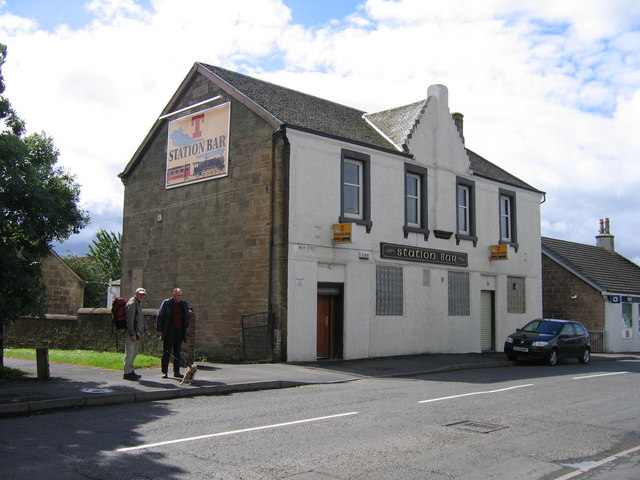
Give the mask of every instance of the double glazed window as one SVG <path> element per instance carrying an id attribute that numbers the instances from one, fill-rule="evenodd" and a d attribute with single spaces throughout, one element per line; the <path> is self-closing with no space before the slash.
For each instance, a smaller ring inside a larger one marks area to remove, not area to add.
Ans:
<path id="1" fill-rule="evenodd" d="M 343 166 L 344 184 L 343 182 L 344 202 L 344 216 L 362 220 L 363 190 L 363 167 L 361 162 L 356 161 L 349 159 L 345 159 Z"/>
<path id="2" fill-rule="evenodd" d="M 499 207 L 500 239 L 500 243 L 504 243 L 511 244 L 517 247 L 517 234 L 516 211 L 516 197 L 515 192 L 503 189 L 499 189 Z"/>
<path id="3" fill-rule="evenodd" d="M 457 226 L 456 241 L 458 245 L 461 240 L 472 240 L 475 246 L 477 242 L 475 212 L 475 182 L 458 176 L 456 186 L 456 204 Z"/>
<path id="4" fill-rule="evenodd" d="M 429 231 L 427 228 L 427 169 L 409 164 L 405 164 L 405 215 L 404 236 L 407 237 L 409 232 L 421 233 L 425 235 L 425 241 L 428 237 Z"/>
<path id="5" fill-rule="evenodd" d="M 347 223 L 351 222 L 365 225 L 368 233 L 372 227 L 370 205 L 371 196 L 370 191 L 370 156 L 361 153 L 343 149 L 341 153 L 341 182 L 342 186 L 341 195 L 341 206 L 340 223 Z"/>

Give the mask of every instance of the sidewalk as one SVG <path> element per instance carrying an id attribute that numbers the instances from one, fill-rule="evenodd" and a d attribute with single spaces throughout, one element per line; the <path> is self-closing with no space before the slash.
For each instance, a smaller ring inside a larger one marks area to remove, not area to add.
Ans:
<path id="1" fill-rule="evenodd" d="M 198 363 L 198 370 L 193 385 L 179 385 L 180 380 L 170 377 L 162 380 L 159 368 L 136 370 L 142 377 L 137 383 L 122 379 L 122 371 L 117 371 L 50 363 L 50 380 L 37 380 L 36 361 L 24 360 L 4 357 L 5 366 L 31 372 L 27 378 L 0 381 L 0 417 L 35 413 L 49 410 L 169 399 L 199 395 L 212 395 L 320 384 L 340 383 L 366 378 L 401 377 L 430 373 L 466 369 L 511 366 L 512 362 L 507 361 L 503 353 L 485 353 L 481 354 L 436 354 L 368 359 L 318 362 L 301 364 L 283 363 L 243 364 L 226 364 Z M 591 361 L 640 360 L 640 355 L 628 354 L 592 354 Z"/>

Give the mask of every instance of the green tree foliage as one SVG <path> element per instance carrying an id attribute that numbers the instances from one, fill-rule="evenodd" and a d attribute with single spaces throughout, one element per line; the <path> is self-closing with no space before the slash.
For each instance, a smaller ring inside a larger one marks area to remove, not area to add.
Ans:
<path id="1" fill-rule="evenodd" d="M 99 278 L 92 265 L 92 260 L 86 256 L 81 257 L 72 255 L 68 255 L 62 259 L 73 271 L 85 281 L 83 301 L 83 307 L 88 308 L 106 308 L 107 284 Z"/>
<path id="2" fill-rule="evenodd" d="M 121 273 L 122 238 L 120 233 L 106 231 L 102 229 L 96 233 L 96 238 L 88 248 L 89 253 L 88 256 L 92 262 L 93 268 L 100 280 L 106 282 L 113 280 L 120 279 Z"/>
<path id="3" fill-rule="evenodd" d="M 49 253 L 51 244 L 54 240 L 61 241 L 78 232 L 88 223 L 89 215 L 78 207 L 80 189 L 74 177 L 56 164 L 59 154 L 51 139 L 43 133 L 25 136 L 25 124 L 17 115 L 4 95 L 5 87 L 2 71 L 7 52 L 6 46 L 0 44 L 0 121 L 4 127 L 0 135 L 0 256 L 0 379 L 3 365 L 2 345 L 4 323 L 12 321 L 23 315 L 43 315 L 44 288 L 41 282 L 41 263 Z"/>
<path id="4" fill-rule="evenodd" d="M 84 301 L 83 306 L 89 308 L 106 307 L 106 292 L 109 281 L 119 279 L 121 274 L 121 263 L 122 241 L 120 233 L 106 231 L 101 229 L 97 232 L 96 237 L 88 248 L 89 252 L 87 257 L 68 256 L 63 259 L 68 266 L 86 282 L 84 293 Z"/>

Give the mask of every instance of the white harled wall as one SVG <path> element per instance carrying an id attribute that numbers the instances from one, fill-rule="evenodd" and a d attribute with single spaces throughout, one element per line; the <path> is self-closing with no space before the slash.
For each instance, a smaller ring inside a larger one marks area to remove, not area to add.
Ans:
<path id="1" fill-rule="evenodd" d="M 347 359 L 422 353 L 480 352 L 480 298 L 482 290 L 495 290 L 496 330 L 496 349 L 501 351 L 504 338 L 531 318 L 541 316 L 540 194 L 472 176 L 464 147 L 448 109 L 446 87 L 434 86 L 429 89 L 428 106 L 409 143 L 414 159 L 289 129 L 287 135 L 291 146 L 290 183 L 287 357 L 289 361 L 312 361 L 316 359 L 316 317 L 317 283 L 324 282 L 344 284 L 343 357 Z M 340 214 L 340 161 L 343 148 L 369 155 L 371 160 L 371 214 L 373 226 L 368 235 L 364 226 L 355 225 L 354 242 L 350 244 L 332 245 L 332 228 Z M 428 169 L 428 227 L 432 232 L 427 242 L 422 234 L 411 233 L 404 239 L 404 163 L 416 164 Z M 445 240 L 434 238 L 433 229 L 456 232 L 455 201 L 456 175 L 475 180 L 477 246 L 468 240 L 456 245 L 455 237 Z M 375 316 L 375 274 L 377 264 L 402 266 L 404 279 L 404 314 L 400 316 Z M 489 261 L 489 246 L 499 241 L 498 188 L 516 191 L 519 252 L 510 247 L 508 261 Z M 455 267 L 380 258 L 380 242 L 468 253 L 469 267 Z M 471 316 L 448 317 L 448 273 L 451 269 L 470 273 Z M 507 314 L 507 276 L 526 277 L 526 314 Z M 359 259 L 360 251 L 371 253 L 368 260 Z"/>

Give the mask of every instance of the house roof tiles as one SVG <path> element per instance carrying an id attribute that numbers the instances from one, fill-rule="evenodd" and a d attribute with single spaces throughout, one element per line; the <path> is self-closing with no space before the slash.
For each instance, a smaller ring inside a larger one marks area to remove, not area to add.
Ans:
<path id="1" fill-rule="evenodd" d="M 181 88 L 186 88 L 189 78 L 198 73 L 203 74 L 232 96 L 242 101 L 264 116 L 276 128 L 284 126 L 341 139 L 358 144 L 411 156 L 407 149 L 407 142 L 428 105 L 427 99 L 403 106 L 379 112 L 369 113 L 284 87 L 215 66 L 197 62 Z M 474 174 L 488 179 L 533 191 L 541 192 L 475 153 L 467 149 L 471 169 Z M 135 166 L 147 142 L 159 128 L 160 123 L 159 119 L 120 176 L 124 179 Z M 172 107 L 171 102 L 164 111 L 170 111 Z M 180 89 L 173 98 L 178 98 Z"/>
<path id="2" fill-rule="evenodd" d="M 590 281 L 595 287 L 604 292 L 635 295 L 640 293 L 640 267 L 621 255 L 601 247 L 587 245 L 545 237 L 542 237 L 542 252 L 568 269 Z"/>

